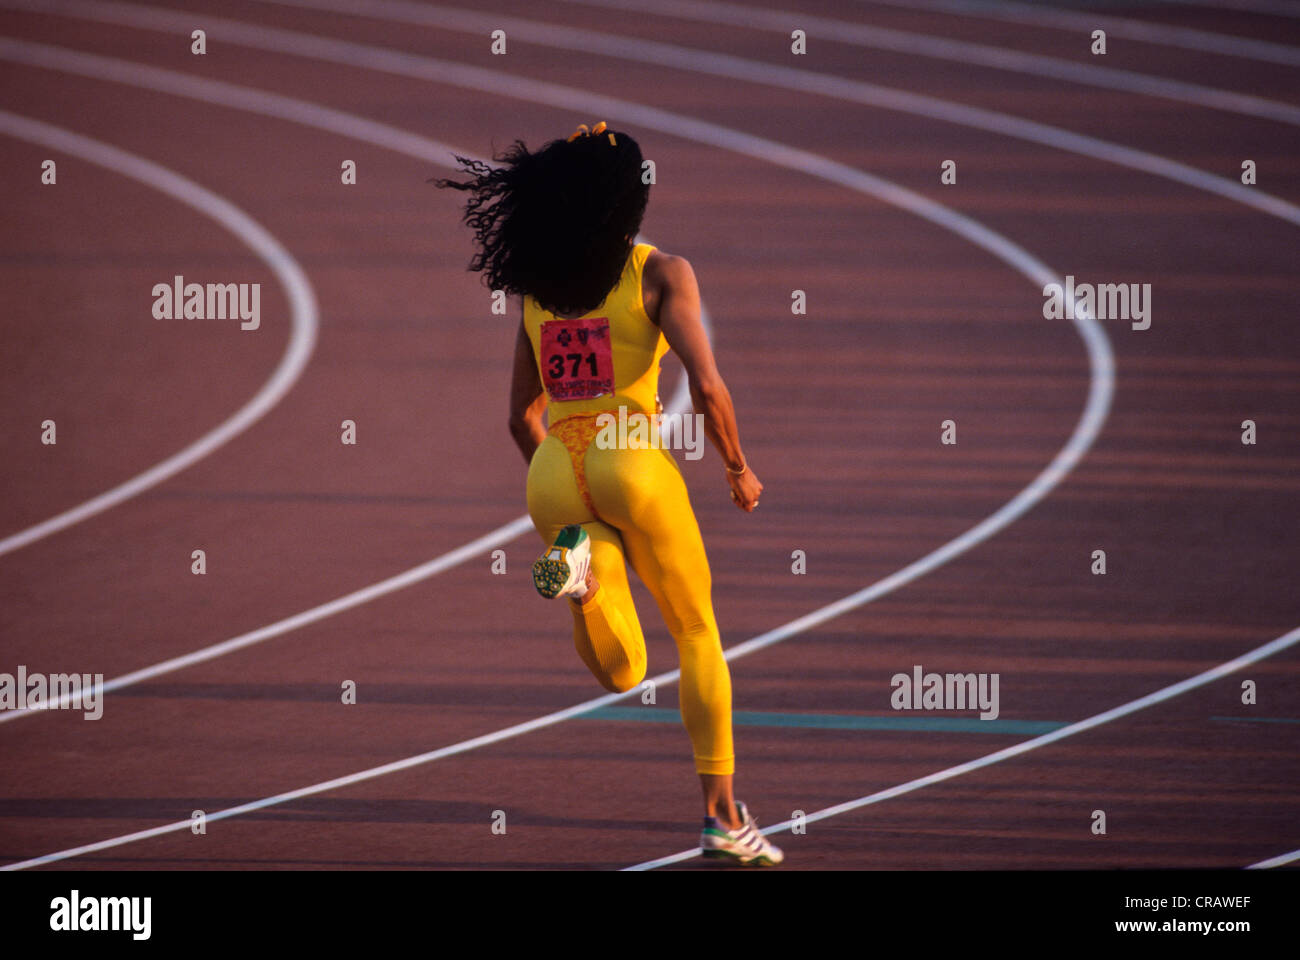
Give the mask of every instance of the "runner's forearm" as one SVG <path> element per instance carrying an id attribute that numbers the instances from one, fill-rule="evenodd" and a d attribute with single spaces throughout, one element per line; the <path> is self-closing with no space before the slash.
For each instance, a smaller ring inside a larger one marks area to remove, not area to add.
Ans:
<path id="1" fill-rule="evenodd" d="M 691 382 L 690 391 L 695 411 L 703 415 L 705 433 L 719 453 L 726 467 L 733 472 L 741 471 L 745 464 L 744 455 L 741 449 L 732 401 L 724 382 L 720 378 L 706 384 Z"/>

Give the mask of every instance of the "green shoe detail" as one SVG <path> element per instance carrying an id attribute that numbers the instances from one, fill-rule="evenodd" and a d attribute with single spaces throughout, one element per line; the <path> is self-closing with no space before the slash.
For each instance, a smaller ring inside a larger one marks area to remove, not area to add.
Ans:
<path id="1" fill-rule="evenodd" d="M 587 535 L 581 526 L 577 524 L 570 524 L 562 529 L 558 535 L 553 545 L 568 550 L 577 547 Z"/>

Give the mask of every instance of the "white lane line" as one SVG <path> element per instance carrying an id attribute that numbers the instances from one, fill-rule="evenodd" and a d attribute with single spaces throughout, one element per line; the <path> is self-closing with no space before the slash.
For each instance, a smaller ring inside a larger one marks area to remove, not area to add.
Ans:
<path id="1" fill-rule="evenodd" d="M 602 698 L 596 701 L 590 701 L 586 708 L 590 709 L 592 706 L 599 705 L 603 702 L 611 702 L 615 700 L 622 699 L 621 697 L 611 695 L 611 696 L 606 698 Z M 177 827 L 177 829 L 183 828 L 183 827 L 188 825 L 188 821 L 180 823 Z M 333 787 L 331 786 L 337 782 L 335 781 L 330 781 L 330 785 L 324 788 L 329 789 Z M 165 832 L 171 828 L 158 828 Z M 80 848 L 78 848 L 78 852 L 88 852 L 87 850 L 83 850 Z M 156 835 L 156 832 L 148 832 L 148 835 Z M 117 845 L 112 841 L 106 841 L 111 845 Z M 1093 371 L 1095 375 L 1097 371 L 1095 365 L 1094 366 Z M 62 858 L 58 855 L 50 855 L 56 858 Z M 1093 382 L 1095 386 L 1096 381 L 1096 377 L 1094 376 Z M 299 796 L 304 794 L 299 793 L 295 793 L 295 796 Z M 102 846 L 96 846 L 95 849 L 102 849 Z M 1107 352 L 1109 349 L 1108 344 L 1106 344 Z M 539 718 L 542 720 L 546 720 L 549 718 Z M 603 100 L 608 100 L 608 98 L 600 98 Z M 834 182 L 840 182 L 837 178 Z M 509 735 L 517 735 L 516 733 L 512 733 Z M 76 855 L 74 852 L 68 855 Z M 885 183 L 882 181 L 876 181 L 880 183 Z M 995 237 L 998 235 L 994 234 L 991 236 Z M 757 640 L 763 639 L 761 638 L 754 638 Z M 553 85 L 547 85 L 553 88 L 554 90 Z M 1104 342 L 1104 333 L 1103 335 L 1103 344 Z M 749 139 L 757 139 L 755 138 L 746 138 Z M 559 722 L 554 720 L 551 722 Z M 480 742 L 483 738 L 479 738 Z M 311 788 L 307 788 L 308 790 L 313 789 Z M 1083 421 L 1081 419 L 1081 426 Z M 130 842 L 129 841 L 122 841 L 124 842 Z M 270 798 L 273 800 L 276 798 Z M 283 802 L 282 800 L 277 802 Z M 318 791 L 312 791 L 315 792 L 320 792 Z M 492 734 L 488 736 L 493 736 Z M 320 784 L 316 786 L 321 786 Z M 1113 369 L 1112 374 L 1113 376 Z M 1086 413 L 1085 418 L 1086 420 Z M 501 738 L 504 739 L 504 737 Z M 779 146 L 781 145 L 776 145 Z M 746 151 L 741 151 L 744 152 Z M 794 151 L 797 152 L 799 151 Z M 865 176 L 867 175 L 862 175 Z M 874 179 L 876 178 L 871 178 Z M 984 228 L 979 228 L 982 229 Z M 675 671 L 674 674 L 675 676 Z M 551 715 L 554 716 L 556 715 Z"/>
<path id="2" fill-rule="evenodd" d="M 466 11 L 436 10 L 397 0 L 352 1 L 343 6 L 336 0 L 287 0 L 289 5 L 334 10 L 417 24 L 477 32 L 485 32 L 498 27 L 517 37 L 521 35 L 532 41 L 572 49 L 605 52 L 612 56 L 620 56 L 705 72 L 712 72 L 765 84 L 788 86 L 784 83 L 778 84 L 765 74 L 763 65 L 699 52 L 703 62 L 722 66 L 715 69 L 707 69 L 682 60 L 679 54 L 696 52 L 661 44 L 606 35 L 587 30 L 554 27 L 548 24 L 497 17 L 486 18 Z M 1215 177 L 1159 157 L 1061 130 L 981 110 L 969 111 L 972 117 L 994 118 L 1001 131 L 1054 146 L 1063 146 L 1062 141 L 1087 148 L 1076 151 L 1159 174 L 1195 187 L 1217 193 L 1258 208 L 1293 223 L 1300 223 L 1300 210 L 1278 198 L 1268 197 L 1265 204 L 1255 204 L 1250 201 L 1250 193 L 1235 182 Z M 727 657 L 733 659 L 780 641 L 788 636 L 815 626 L 863 603 L 868 602 L 911 580 L 909 567 L 880 582 L 776 630 L 732 648 Z M 913 565 L 918 566 L 933 558 L 940 564 L 969 548 L 960 542 L 968 536 L 979 542 L 983 526 L 1000 529 L 1000 513 L 1009 512 L 1013 520 L 1016 515 L 1013 501 L 975 528 Z M 925 101 L 926 110 L 907 110 L 936 116 L 933 107 L 936 103 L 941 114 L 951 114 L 951 104 L 900 94 L 906 102 Z M 1051 470 L 1057 466 L 1056 461 L 1022 493 L 1030 490 L 1042 480 L 1049 489 L 1060 481 L 1050 479 Z M 777 67 L 776 71 L 783 77 L 816 78 L 821 76 Z M 850 86 L 867 95 L 878 93 L 884 89 L 855 83 Z M 1204 683 L 1213 678 L 1214 670 L 1201 675 Z M 989 763 L 1015 754 L 1004 751 Z M 1072 468 L 1077 459 L 1062 466 L 1066 473 Z M 1082 725 L 1064 729 L 1074 732 L 1088 728 Z M 1185 688 L 1174 684 L 1170 697 Z M 1152 702 L 1144 698 L 1135 709 L 1140 709 Z M 896 108 L 873 97 L 871 102 Z M 845 91 L 841 88 L 834 95 L 844 96 Z M 1277 107 L 1286 109 L 1284 104 L 1273 104 Z M 286 0 L 268 0 L 284 4 Z M 966 768 L 952 768 L 965 773 Z M 940 773 L 937 779 L 948 779 Z M 1211 95 L 1220 91 L 1206 90 Z M 950 556 L 942 556 L 950 548 Z M 626 4 L 609 3 L 615 7 Z M 953 122 L 970 123 L 964 119 Z M 849 95 L 846 99 L 861 99 Z M 1295 122 L 1293 116 L 1285 122 Z M 830 87 L 840 87 L 832 82 Z M 894 91 L 884 91 L 887 96 Z M 1019 133 L 1010 133 L 1015 128 Z"/>
<path id="3" fill-rule="evenodd" d="M 205 819 L 210 823 L 355 784 L 489 745 L 560 722 L 599 706 L 623 699 L 625 695 L 609 694 L 521 724 L 425 753 L 259 800 L 207 814 Z M 141 840 L 191 829 L 191 821 L 187 819 L 14 863 L 0 867 L 0 871 L 16 871 L 120 846 Z M 640 691 L 632 690 L 632 696 Z"/>
<path id="4" fill-rule="evenodd" d="M 1174 5 L 1187 5 L 1217 8 L 1221 12 L 1225 9 L 1258 14 L 1294 18 L 1300 18 L 1300 7 L 1294 2 L 1286 2 L 1286 0 L 1152 0 L 1152 2 Z"/>
<path id="5" fill-rule="evenodd" d="M 9 553 L 121 504 L 193 465 L 251 426 L 284 397 L 300 377 L 314 348 L 319 323 L 318 310 L 313 288 L 296 260 L 267 230 L 231 202 L 170 169 L 112 145 L 46 123 L 7 112 L 0 112 L 0 134 L 56 149 L 154 188 L 218 222 L 265 262 L 286 292 L 291 314 L 291 333 L 279 364 L 257 393 L 232 416 L 190 445 L 137 476 L 69 510 L 0 540 L 0 556 Z"/>
<path id="6" fill-rule="evenodd" d="M 1006 114 L 851 79 L 656 42 L 505 17 L 484 18 L 474 13 L 429 7 L 401 0 L 351 0 L 336 9 L 375 18 L 475 33 L 493 22 L 516 39 L 583 53 L 593 53 L 821 96 L 929 118 L 991 132 L 1138 170 L 1238 202 L 1292 223 L 1300 224 L 1300 207 L 1234 179 L 1216 176 L 1161 156 Z M 224 40 L 293 55 L 316 58 L 515 97 L 496 71 L 317 36 L 206 18 L 213 29 L 220 28 Z M 536 80 L 530 99 L 580 111 L 615 112 L 646 127 L 665 130 L 676 121 L 667 112 Z M 188 20 L 143 12 L 149 9 L 129 4 L 112 4 L 110 13 L 93 0 L 0 0 L 0 6 L 46 4 L 53 10 L 77 9 L 79 15 L 153 29 L 180 29 Z M 342 0 L 301 0 L 302 5 L 331 9 Z M 703 131 L 708 125 L 695 121 Z"/>
<path id="7" fill-rule="evenodd" d="M 1077 84 L 1143 95 L 1300 126 L 1300 106 L 1169 78 L 969 42 L 787 11 L 763 9 L 715 0 L 659 0 L 649 9 L 642 0 L 563 0 L 567 3 L 761 30 L 775 31 L 788 36 L 793 24 L 812 37 L 839 43 L 1050 78 Z M 298 6 L 318 6 L 303 0 L 267 0 L 274 3 Z"/>
<path id="8" fill-rule="evenodd" d="M 499 546 L 533 528 L 527 516 L 516 519 L 462 546 L 404 572 L 310 609 L 222 642 L 104 681 L 103 692 L 110 692 L 231 653 L 346 611 L 435 575 Z M 0 711 L 0 723 L 44 712 L 44 708 Z M 71 705 L 72 697 L 64 694 L 52 709 L 61 709 Z"/>
<path id="9" fill-rule="evenodd" d="M 1227 35 L 1164 24 L 1108 16 L 1075 10 L 1045 7 L 1038 4 L 1000 0 L 985 3 L 978 0 L 858 0 L 869 4 L 950 13 L 971 18 L 979 18 L 1076 32 L 1087 38 L 1093 29 L 1104 29 L 1108 36 L 1134 40 L 1151 45 L 1172 47 L 1238 58 L 1300 67 L 1300 48 L 1232 35 Z"/>
<path id="10" fill-rule="evenodd" d="M 1295 862 L 1300 860 L 1300 848 L 1289 853 L 1273 857 L 1256 863 L 1249 866 L 1243 869 L 1269 869 Z"/>
<path id="11" fill-rule="evenodd" d="M 610 98 L 601 98 L 611 115 L 635 114 L 650 126 L 804 172 L 880 199 L 954 232 L 987 250 L 1041 285 L 1059 280 L 1053 272 L 1009 240 L 971 220 L 889 182 L 801 150 L 704 122 Z M 803 630 L 895 588 L 959 554 L 1012 521 L 1071 470 L 1103 422 L 1113 389 L 1113 359 L 1103 333 L 1091 336 L 1087 327 L 1079 326 L 1089 350 L 1093 376 L 1084 415 L 1073 436 L 1050 466 L 1014 499 L 976 527 L 930 554 L 939 561 L 925 567 L 927 558 L 840 602 L 827 617 L 797 621 Z M 246 109 L 264 111 L 305 124 L 328 124 L 330 129 L 352 136 L 383 134 L 386 145 L 402 150 L 401 131 L 350 127 L 347 115 L 280 96 L 259 100 L 256 91 L 148 67 L 131 80 L 132 64 L 82 53 L 70 58 L 55 48 L 12 41 L 10 48 L 26 49 L 26 62 L 93 75 L 102 74 L 120 82 L 135 83 Z M 243 635 L 108 681 L 105 688 L 116 689 L 186 667 L 276 636 L 419 581 L 408 572 Z M 492 73 L 494 91 L 525 100 L 539 87 L 535 82 Z M 577 109 L 583 109 L 592 98 L 580 91 L 550 85 L 549 98 L 562 95 Z M 446 569 L 446 554 L 417 568 L 429 576 Z M 528 520 L 521 517 L 499 530 L 527 531 Z M 28 715 L 28 710 L 0 714 L 0 723 Z M 434 162 L 448 162 L 437 153 L 420 155 Z M 135 14 L 136 25 L 160 26 Z M 685 398 L 685 381 L 678 383 L 678 397 Z M 224 39 L 230 40 L 229 22 L 222 24 Z M 256 28 L 247 28 L 242 35 L 256 38 Z M 764 634 L 773 643 L 787 635 Z M 469 558 L 454 550 L 461 562 Z"/>
<path id="12" fill-rule="evenodd" d="M 456 168 L 455 154 L 478 160 L 472 152 L 455 148 L 401 129 L 298 99 L 128 61 L 0 36 L 0 59 L 138 87 L 286 120 L 360 140 L 448 168 Z M 103 684 L 103 691 L 110 692 L 225 655 L 340 613 L 433 576 L 510 541 L 533 528 L 526 514 L 467 544 L 392 577 L 237 637 L 110 679 Z M 690 402 L 687 379 L 680 377 L 665 410 L 670 413 L 687 411 Z M 0 711 L 0 724 L 44 712 L 29 710 Z M 71 704 L 73 696 L 65 693 L 51 706 L 62 709 Z M 707 332 L 712 329 L 708 310 L 702 304 L 702 318 Z M 672 420 L 666 427 L 666 441 L 671 441 Z"/>
<path id="13" fill-rule="evenodd" d="M 607 116 L 635 115 L 668 133 L 693 137 L 720 147 L 813 175 L 905 209 L 974 243 L 1031 280 L 1038 287 L 1061 280 L 1057 274 L 1018 245 L 977 222 L 885 180 L 786 145 L 608 97 L 591 98 L 582 92 L 545 84 L 547 97 L 569 97 L 583 109 L 604 110 Z M 1074 324 L 1087 349 L 1091 374 L 1086 405 L 1067 443 L 1036 478 L 990 518 L 897 573 L 846 598 L 725 651 L 732 661 L 771 645 L 875 599 L 918 578 L 995 534 L 1029 509 L 1060 483 L 1093 443 L 1105 419 L 1114 390 L 1114 358 L 1101 325 L 1079 310 Z M 223 819 L 343 787 L 489 745 L 561 722 L 581 713 L 637 695 L 636 689 L 624 694 L 608 694 L 544 716 L 436 750 L 210 814 L 208 820 Z M 188 819 L 11 864 L 1 869 L 14 870 L 50 863 L 189 828 Z M 524 90 L 536 92 L 539 84 L 502 74 L 492 76 L 491 84 L 514 97 L 531 98 Z M 661 685 L 677 681 L 681 672 L 672 670 L 651 679 Z"/>
<path id="14" fill-rule="evenodd" d="M 971 127 L 1128 167 L 1229 199 L 1295 224 L 1300 224 L 1300 207 L 1231 179 L 1220 177 L 1153 154 L 1010 115 L 848 79 L 648 41 L 504 18 L 491 18 L 498 23 L 510 20 L 531 42 L 612 56 L 829 97 Z M 222 42 L 415 78 L 573 110 L 586 117 L 592 111 L 617 115 L 645 127 L 710 143 L 711 124 L 620 99 L 534 79 L 523 85 L 503 72 L 321 36 L 205 16 L 210 36 L 219 35 Z M 0 0 L 0 8 L 37 9 L 41 12 L 165 32 L 191 29 L 194 16 L 127 3 L 103 3 L 96 0 Z M 470 14 L 446 12 L 418 5 L 386 3 L 382 7 L 410 23 L 451 24 Z M 727 149 L 759 157 L 753 150 L 769 151 L 773 142 L 732 131 Z M 356 0 L 349 11 L 376 10 L 381 6 Z M 794 148 L 782 147 L 782 154 L 799 153 Z"/>
<path id="15" fill-rule="evenodd" d="M 455 168 L 454 155 L 480 160 L 474 153 L 405 130 L 311 102 L 258 89 L 121 59 L 10 37 L 0 37 L 0 59 L 22 64 L 155 91 L 224 107 L 288 121 L 365 142 L 444 167 Z"/>
<path id="16" fill-rule="evenodd" d="M 811 823 L 832 817 L 914 791 L 1012 758 L 1166 701 L 1268 657 L 1300 642 L 1300 626 L 1289 632 L 1232 660 L 1132 701 L 1059 729 L 987 755 L 863 797 L 820 810 L 806 816 L 803 822 Z M 700 854 L 700 849 L 696 848 L 624 868 L 631 871 L 647 870 L 689 859 Z M 789 830 L 795 821 L 789 820 L 761 830 L 764 836 Z"/>

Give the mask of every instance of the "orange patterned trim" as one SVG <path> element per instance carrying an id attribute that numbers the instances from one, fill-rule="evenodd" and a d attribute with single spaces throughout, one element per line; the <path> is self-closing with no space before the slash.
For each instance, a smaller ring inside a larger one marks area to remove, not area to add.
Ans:
<path id="1" fill-rule="evenodd" d="M 573 414 L 549 426 L 548 433 L 562 442 L 569 454 L 576 483 L 581 497 L 594 516 L 599 516 L 591 497 L 585 473 L 585 458 L 588 448 L 600 430 L 596 422 L 599 417 L 612 411 Z"/>

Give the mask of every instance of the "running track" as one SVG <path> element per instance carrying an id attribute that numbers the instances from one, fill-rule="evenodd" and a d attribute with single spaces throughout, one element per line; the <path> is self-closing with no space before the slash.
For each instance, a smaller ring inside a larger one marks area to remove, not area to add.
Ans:
<path id="1" fill-rule="evenodd" d="M 0 724 L 0 863 L 61 854 L 61 868 L 615 868 L 656 861 L 694 843 L 698 792 L 681 724 L 636 718 L 676 707 L 675 686 L 661 682 L 656 702 L 467 742 L 593 700 L 600 692 L 571 651 L 567 614 L 530 597 L 531 531 L 521 531 L 523 466 L 503 427 L 512 327 L 464 268 L 470 249 L 452 197 L 427 186 L 451 150 L 482 155 L 518 136 L 534 145 L 598 118 L 634 129 L 658 171 L 645 235 L 695 263 L 752 464 L 766 486 L 761 511 L 746 517 L 730 506 L 716 455 L 683 464 L 713 563 L 717 612 L 730 648 L 883 581 L 993 518 L 1075 444 L 1039 500 L 888 591 L 734 661 L 738 727 L 739 791 L 766 825 L 867 797 L 874 801 L 779 835 L 793 869 L 1244 867 L 1300 849 L 1295 783 L 1300 779 L 1300 598 L 1295 587 L 1300 411 L 1295 269 L 1300 213 L 1300 19 L 1195 6 L 1107 7 L 1108 54 L 1093 58 L 1078 13 L 1005 18 L 1010 4 L 956 16 L 948 3 L 813 2 L 743 19 L 728 4 L 678 3 L 671 17 L 631 13 L 617 2 L 491 3 L 458 12 L 400 3 L 351 17 L 323 0 L 151 6 L 79 2 L 58 15 L 0 1 L 4 190 L 3 500 L 0 530 L 0 671 L 90 672 L 116 678 L 240 637 L 240 645 L 107 693 L 102 720 L 63 710 L 6 716 Z M 912 669 L 1000 674 L 1000 728 L 919 730 L 809 727 L 809 715 L 889 719 L 889 677 Z M 1152 328 L 1043 320 L 1041 286 L 999 241 L 1062 276 L 1153 284 Z M 261 283 L 263 325 L 152 319 L 150 288 L 179 274 L 192 281 Z M 1012 757 L 961 767 L 1217 668 L 1287 636 L 1243 668 Z M 259 801 L 456 745 L 450 755 L 267 806 Z M 182 462 L 45 536 L 43 523 L 147 473 L 182 451 Z M 675 668 L 673 646 L 642 591 L 653 676 Z M 179 828 L 73 855 L 79 848 L 248 805 L 198 836 Z M 397 588 L 321 606 L 443 557 Z M 507 55 L 489 54 L 493 18 L 508 31 Z M 808 55 L 790 55 L 789 29 L 808 29 Z M 1259 185 L 1240 187 L 1241 160 L 1257 161 Z M 208 30 L 207 55 L 189 53 L 192 28 Z M 38 185 L 44 159 L 58 161 L 58 185 Z M 990 47 L 1014 70 L 969 62 Z M 338 442 L 342 419 L 357 421 L 357 446 Z M 957 421 L 957 446 L 938 443 L 942 420 Z M 794 289 L 808 292 L 808 316 L 790 315 Z M 958 184 L 939 185 L 944 159 L 957 160 Z M 1107 550 L 1108 574 L 1089 573 L 1093 549 Z M 191 550 L 206 550 L 208 574 L 190 574 Z M 44 419 L 57 421 L 58 444 L 39 443 Z M 1258 444 L 1240 444 L 1245 418 L 1258 423 Z M 492 548 L 506 550 L 507 574 L 491 573 Z M 1254 680 L 1259 703 L 1241 704 L 1241 681 Z M 807 574 L 791 574 L 791 551 L 806 551 Z M 359 168 L 355 187 L 339 183 L 346 159 Z M 1096 809 L 1107 812 L 1106 836 L 1089 832 Z"/>

